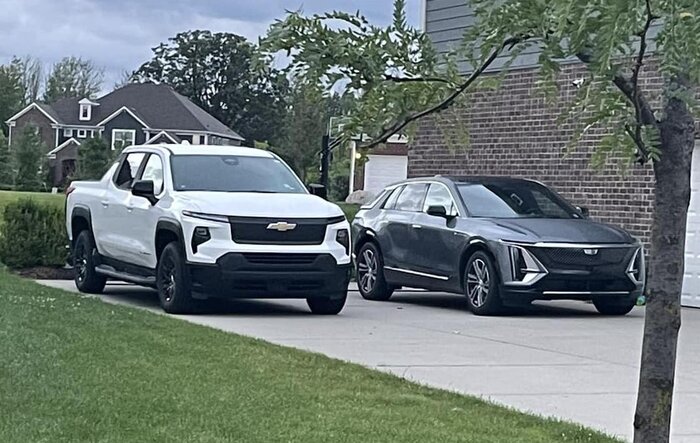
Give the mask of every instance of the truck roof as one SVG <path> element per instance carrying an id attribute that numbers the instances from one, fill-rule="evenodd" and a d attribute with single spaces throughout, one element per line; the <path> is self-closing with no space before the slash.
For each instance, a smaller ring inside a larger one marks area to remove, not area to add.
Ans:
<path id="1" fill-rule="evenodd" d="M 232 155 L 256 157 L 273 157 L 272 153 L 261 149 L 238 146 L 218 145 L 199 145 L 177 144 L 152 144 L 148 145 L 136 145 L 128 147 L 123 151 L 127 152 L 141 148 L 160 148 L 169 152 L 173 155 Z"/>

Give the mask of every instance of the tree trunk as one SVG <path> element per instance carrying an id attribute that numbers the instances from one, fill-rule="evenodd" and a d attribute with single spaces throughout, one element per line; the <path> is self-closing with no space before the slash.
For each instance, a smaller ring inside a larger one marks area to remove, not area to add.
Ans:
<path id="1" fill-rule="evenodd" d="M 678 334 L 681 322 L 680 298 L 684 269 L 686 219 L 690 196 L 690 175 L 692 155 L 694 144 L 694 120 L 686 105 L 678 99 L 670 99 L 665 107 L 665 118 L 661 125 L 661 158 L 654 163 L 656 187 L 649 269 L 648 292 L 637 406 L 634 423 L 634 443 L 660 443 L 669 441 Z M 671 81 L 670 88 L 686 87 L 686 81 L 676 78 Z"/>

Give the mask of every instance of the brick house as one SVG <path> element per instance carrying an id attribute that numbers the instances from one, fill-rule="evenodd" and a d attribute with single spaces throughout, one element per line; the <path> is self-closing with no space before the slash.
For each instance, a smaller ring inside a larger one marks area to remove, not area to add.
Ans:
<path id="1" fill-rule="evenodd" d="M 651 166 L 632 165 L 623 176 L 616 160 L 611 158 L 603 169 L 593 170 L 589 159 L 606 130 L 596 128 L 585 135 L 573 151 L 566 155 L 566 148 L 575 130 L 574 122 L 560 122 L 561 109 L 552 107 L 537 90 L 538 69 L 536 49 L 529 49 L 516 59 L 498 90 L 473 92 L 469 96 L 470 107 L 459 111 L 467 123 L 470 136 L 470 146 L 463 148 L 449 147 L 436 120 L 423 120 L 409 149 L 408 177 L 437 175 L 499 175 L 536 179 L 550 186 L 574 204 L 589 208 L 592 218 L 623 227 L 648 244 L 654 200 L 654 176 Z M 423 26 L 439 52 L 445 52 L 460 41 L 464 31 L 475 21 L 468 0 L 424 0 L 423 5 Z M 686 271 L 683 294 L 683 305 L 700 306 L 700 184 L 700 159 L 695 161 L 700 152 L 696 147 L 693 164 L 692 193 L 688 222 Z M 574 96 L 577 82 L 586 68 L 579 61 L 564 61 L 558 81 L 563 100 Z M 662 91 L 663 79 L 653 67 L 646 66 L 640 78 L 640 83 L 646 92 Z M 493 75 L 504 65 L 505 57 L 497 59 L 488 75 Z"/>
<path id="2" fill-rule="evenodd" d="M 10 146 L 26 125 L 34 125 L 46 147 L 54 185 L 61 185 L 75 169 L 78 157 L 78 149 L 82 142 L 91 137 L 101 137 L 113 151 L 132 144 L 175 143 L 241 145 L 243 138 L 225 125 L 169 86 L 160 84 L 146 83 L 127 85 L 93 101 L 87 98 L 65 98 L 50 104 L 33 102 L 8 120 Z"/>

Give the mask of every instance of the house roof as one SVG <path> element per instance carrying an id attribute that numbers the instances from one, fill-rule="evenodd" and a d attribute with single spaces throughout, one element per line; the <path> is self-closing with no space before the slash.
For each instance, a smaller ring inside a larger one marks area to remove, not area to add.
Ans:
<path id="1" fill-rule="evenodd" d="M 92 126 L 97 126 L 104 120 L 124 108 L 144 123 L 150 128 L 172 131 L 197 131 L 208 132 L 233 139 L 244 140 L 241 136 L 191 101 L 177 92 L 170 86 L 162 84 L 144 83 L 140 84 L 130 84 L 118 89 L 94 101 L 99 105 L 92 108 L 91 119 L 87 121 L 79 119 L 80 98 L 67 98 L 61 99 L 49 105 L 45 104 L 40 104 L 41 109 L 54 118 L 61 125 Z"/>

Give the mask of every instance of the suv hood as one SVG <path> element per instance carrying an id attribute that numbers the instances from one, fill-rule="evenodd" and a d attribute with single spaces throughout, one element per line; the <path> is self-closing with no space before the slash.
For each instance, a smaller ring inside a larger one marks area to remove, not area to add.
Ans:
<path id="1" fill-rule="evenodd" d="M 520 219 L 491 219 L 499 233 L 501 239 L 508 240 L 528 242 L 591 243 L 636 243 L 635 239 L 627 232 L 619 228 L 585 219 L 549 219 L 524 218 Z"/>
<path id="2" fill-rule="evenodd" d="M 313 195 L 307 194 L 229 192 L 194 192 L 180 192 L 176 197 L 183 210 L 187 210 L 204 213 L 231 216 L 278 218 L 324 218 L 335 217 L 344 215 L 341 209 L 336 205 Z"/>

